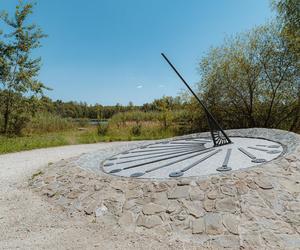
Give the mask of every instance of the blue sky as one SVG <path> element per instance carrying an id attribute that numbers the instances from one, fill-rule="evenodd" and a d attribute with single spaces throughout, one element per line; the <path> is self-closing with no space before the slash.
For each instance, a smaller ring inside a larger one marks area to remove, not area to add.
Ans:
<path id="1" fill-rule="evenodd" d="M 194 84 L 201 78 L 197 72 L 197 64 L 210 47 L 220 45 L 225 37 L 251 28 L 264 23 L 272 18 L 274 14 L 270 11 L 270 0 L 125 0 L 38 0 L 31 20 L 39 24 L 49 37 L 43 41 L 43 47 L 39 49 L 38 54 L 43 58 L 43 65 L 40 75 L 40 79 L 54 90 L 46 93 L 53 99 L 84 101 L 90 104 L 98 103 L 108 105 L 119 103 L 126 104 L 131 100 L 135 104 L 141 104 L 166 95 L 176 96 L 184 87 L 160 56 L 160 52 L 165 52 L 190 84 Z M 12 10 L 17 0 L 0 0 L 0 9 Z M 1 22 L 0 29 L 4 27 Z"/>

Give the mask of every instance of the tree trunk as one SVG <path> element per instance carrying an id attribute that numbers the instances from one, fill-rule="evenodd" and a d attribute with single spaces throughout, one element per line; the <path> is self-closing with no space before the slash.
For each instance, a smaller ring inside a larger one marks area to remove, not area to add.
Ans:
<path id="1" fill-rule="evenodd" d="M 297 129 L 297 125 L 299 120 L 300 110 L 300 84 L 298 84 L 297 91 L 297 96 L 298 98 L 297 103 L 296 110 L 293 121 L 291 125 L 289 130 L 295 132 L 296 132 L 295 130 Z"/>
<path id="2" fill-rule="evenodd" d="M 298 126 L 297 125 L 299 120 L 300 110 L 300 93 L 298 93 L 298 101 L 297 105 L 296 110 L 293 121 L 291 125 L 289 130 L 294 132 L 298 132 L 296 131 Z"/>
<path id="3" fill-rule="evenodd" d="M 11 97 L 11 93 L 9 90 L 6 97 L 5 105 L 4 118 L 4 124 L 3 133 L 6 134 L 8 133 L 8 127 L 10 115 L 10 109 Z"/>

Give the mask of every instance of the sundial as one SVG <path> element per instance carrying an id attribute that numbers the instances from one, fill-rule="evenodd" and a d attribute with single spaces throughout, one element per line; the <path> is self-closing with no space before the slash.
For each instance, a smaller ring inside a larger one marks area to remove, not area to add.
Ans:
<path id="1" fill-rule="evenodd" d="M 113 156 L 105 160 L 101 164 L 101 169 L 106 173 L 118 176 L 136 178 L 156 178 L 160 179 L 201 176 L 214 173 L 226 172 L 259 165 L 273 160 L 283 154 L 283 148 L 281 144 L 275 141 L 262 138 L 244 137 L 229 137 L 221 127 L 212 114 L 169 60 L 162 52 L 162 56 L 193 95 L 205 112 L 210 130 L 210 137 L 185 136 L 180 138 L 160 141 L 128 150 Z"/>

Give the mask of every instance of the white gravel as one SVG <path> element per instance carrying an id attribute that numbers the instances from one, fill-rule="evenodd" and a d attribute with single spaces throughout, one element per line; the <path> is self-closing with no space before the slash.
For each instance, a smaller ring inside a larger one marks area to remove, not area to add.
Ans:
<path id="1" fill-rule="evenodd" d="M 87 222 L 85 218 L 79 219 L 69 218 L 63 213 L 55 211 L 55 208 L 28 189 L 26 181 L 30 178 L 32 174 L 40 168 L 45 166 L 50 162 L 54 162 L 79 155 L 83 153 L 99 150 L 106 149 L 112 146 L 123 145 L 125 142 L 116 142 L 112 143 L 102 143 L 96 144 L 68 146 L 36 150 L 0 155 L 0 249 L 97 249 L 138 249 L 142 247 L 141 242 L 148 241 L 151 245 L 158 249 L 166 249 L 165 245 L 160 243 L 155 239 L 144 236 L 132 235 L 101 226 L 95 223 Z"/>
<path id="2" fill-rule="evenodd" d="M 98 150 L 105 149 L 109 146 L 115 146 L 124 144 L 126 142 L 114 142 L 112 143 L 106 143 L 90 144 L 78 145 L 66 146 L 50 148 L 33 150 L 14 153 L 0 155 L 0 185 L 1 191 L 8 190 L 10 185 L 21 180 L 23 180 L 30 176 L 36 170 L 50 162 L 54 162 L 76 156 L 85 153 Z"/>

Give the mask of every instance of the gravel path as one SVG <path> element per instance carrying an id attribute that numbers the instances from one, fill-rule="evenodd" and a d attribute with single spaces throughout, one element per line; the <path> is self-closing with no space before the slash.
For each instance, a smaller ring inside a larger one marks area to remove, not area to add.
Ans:
<path id="1" fill-rule="evenodd" d="M 97 225 L 88 221 L 84 218 L 68 218 L 62 213 L 57 213 L 53 207 L 27 188 L 27 181 L 38 168 L 44 167 L 50 162 L 55 162 L 64 159 L 80 155 L 80 154 L 97 150 L 106 150 L 110 147 L 126 144 L 126 142 L 116 142 L 112 143 L 102 143 L 96 144 L 68 146 L 36 150 L 0 155 L 0 249 L 142 249 L 160 249 L 173 248 L 172 243 L 161 243 L 159 239 L 151 238 L 144 236 L 125 234 L 117 229 L 105 228 L 101 225 Z M 147 240 L 147 247 L 143 244 Z"/>
<path id="2" fill-rule="evenodd" d="M 11 187 L 9 185 L 20 180 L 30 176 L 36 170 L 50 162 L 54 162 L 72 157 L 77 156 L 81 154 L 89 152 L 103 149 L 113 145 L 120 145 L 125 143 L 123 142 L 116 142 L 112 143 L 105 143 L 91 144 L 77 145 L 58 147 L 42 149 L 33 150 L 2 155 L 0 155 L 0 176 L 1 184 L 0 182 L 1 191 L 4 191 Z"/>
<path id="3" fill-rule="evenodd" d="M 260 129 L 247 129 L 249 130 L 230 131 L 229 135 L 254 136 L 264 135 L 266 139 L 273 139 L 282 142 L 287 153 L 279 162 L 274 162 L 260 170 L 256 169 L 238 173 L 232 173 L 232 177 L 242 179 L 236 183 L 237 192 L 244 181 L 244 194 L 236 195 L 229 192 L 232 186 L 231 179 L 224 177 L 224 183 L 218 183 L 214 177 L 204 181 L 201 189 L 208 191 L 203 203 L 204 209 L 210 213 L 205 219 L 205 228 L 207 232 L 212 228 L 206 225 L 213 224 L 213 230 L 223 228 L 223 224 L 227 225 L 224 220 L 214 220 L 215 217 L 220 217 L 216 209 L 222 208 L 226 209 L 233 204 L 240 204 L 239 208 L 245 223 L 239 223 L 239 236 L 233 235 L 216 235 L 208 241 L 204 248 L 200 246 L 199 242 L 193 241 L 188 238 L 168 236 L 149 230 L 136 233 L 124 231 L 114 223 L 99 223 L 94 216 L 88 216 L 77 213 L 74 217 L 64 206 L 49 202 L 46 196 L 33 191 L 28 185 L 28 180 L 33 174 L 42 169 L 44 173 L 51 172 L 51 168 L 47 166 L 49 162 L 56 162 L 62 159 L 72 159 L 51 165 L 52 169 L 58 166 L 67 184 L 66 193 L 74 191 L 67 183 L 73 183 L 73 173 L 67 163 L 74 163 L 75 171 L 86 171 L 78 168 L 78 156 L 83 153 L 97 151 L 96 155 L 101 157 L 129 147 L 134 147 L 141 142 L 120 142 L 70 146 L 36 150 L 4 155 L 0 155 L 0 249 L 125 249 L 214 249 L 213 244 L 224 246 L 241 245 L 252 246 L 258 243 L 267 246 L 266 249 L 299 249 L 300 217 L 300 193 L 299 185 L 300 147 L 298 135 L 284 131 Z M 79 157 L 89 164 L 93 163 L 92 159 L 95 153 L 90 153 Z M 84 173 L 88 185 L 93 185 L 90 175 L 100 176 L 92 172 Z M 230 182 L 226 189 L 216 187 L 220 184 L 224 186 L 226 181 Z M 213 197 L 213 190 L 217 190 L 222 197 Z M 184 183 L 175 184 L 180 188 L 185 189 Z M 144 202 L 138 199 L 134 199 L 140 205 Z M 138 186 L 134 185 L 124 187 L 131 189 Z M 152 189 L 142 188 L 142 193 Z M 128 226 L 128 221 L 124 219 L 124 226 Z M 104 185 L 114 186 L 104 181 Z M 159 190 L 161 186 L 152 184 Z M 131 196 L 140 192 L 130 192 Z M 107 222 L 111 222 L 114 218 L 110 217 Z M 115 190 L 119 190 L 121 186 L 116 186 Z M 262 249 L 265 247 L 257 247 L 253 249 Z M 200 229 L 204 231 L 202 223 Z M 99 197 L 105 198 L 107 194 Z M 200 240 L 203 235 L 199 233 Z M 252 249 L 251 246 L 244 249 Z M 237 242 L 230 240 L 234 238 Z M 212 209 L 209 204 L 213 204 Z M 213 223 L 217 223 L 216 228 Z M 234 199 L 238 199 L 236 203 Z"/>

